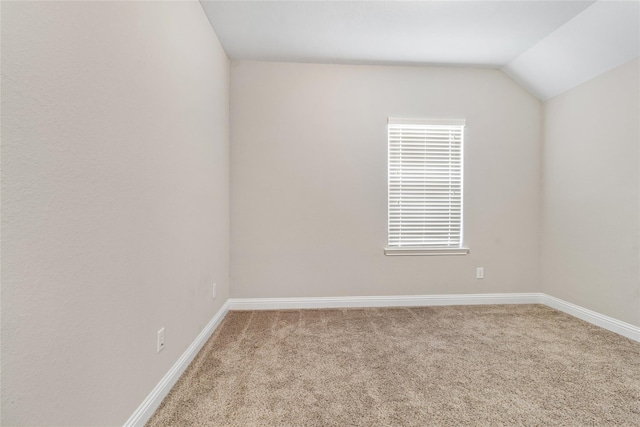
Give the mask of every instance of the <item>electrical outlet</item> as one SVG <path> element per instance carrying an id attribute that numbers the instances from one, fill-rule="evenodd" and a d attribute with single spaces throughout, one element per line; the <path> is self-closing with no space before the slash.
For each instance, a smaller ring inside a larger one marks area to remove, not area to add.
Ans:
<path id="1" fill-rule="evenodd" d="M 213 283 L 212 290 L 212 295 L 213 299 L 215 299 L 217 294 L 217 287 L 216 283 Z"/>
<path id="2" fill-rule="evenodd" d="M 165 337 L 164 335 L 165 331 L 164 327 L 157 332 L 157 350 L 158 354 L 162 349 L 163 351 L 165 344 Z"/>
<path id="3" fill-rule="evenodd" d="M 484 279 L 484 268 L 482 267 L 477 267 L 476 272 L 476 278 L 479 279 Z"/>

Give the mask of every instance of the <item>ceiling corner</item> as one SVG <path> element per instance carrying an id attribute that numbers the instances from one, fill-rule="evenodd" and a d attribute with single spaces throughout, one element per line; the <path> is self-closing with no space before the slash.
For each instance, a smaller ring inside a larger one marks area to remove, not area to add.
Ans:
<path id="1" fill-rule="evenodd" d="M 608 1 L 600 0 L 590 6 L 564 25 L 533 46 L 504 67 L 501 70 L 541 100 L 545 101 L 630 61 L 640 56 L 640 1 Z"/>

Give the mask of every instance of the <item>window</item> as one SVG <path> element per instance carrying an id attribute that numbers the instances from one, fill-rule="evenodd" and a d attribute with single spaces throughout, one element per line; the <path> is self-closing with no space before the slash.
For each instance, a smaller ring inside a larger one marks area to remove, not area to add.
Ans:
<path id="1" fill-rule="evenodd" d="M 397 119 L 389 118 L 388 127 L 388 247 L 384 249 L 386 255 L 462 255 L 468 253 L 468 249 L 462 247 L 463 239 L 463 143 L 465 120 L 431 120 Z"/>

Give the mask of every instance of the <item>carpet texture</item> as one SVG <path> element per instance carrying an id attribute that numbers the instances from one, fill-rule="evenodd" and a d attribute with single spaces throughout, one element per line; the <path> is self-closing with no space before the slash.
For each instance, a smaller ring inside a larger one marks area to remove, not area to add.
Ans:
<path id="1" fill-rule="evenodd" d="M 230 312 L 150 420 L 148 426 L 425 426 L 441 425 L 544 426 L 556 425 L 579 426 L 640 426 L 640 344 L 547 307 L 539 305 L 497 305 L 406 308 L 306 310 Z"/>

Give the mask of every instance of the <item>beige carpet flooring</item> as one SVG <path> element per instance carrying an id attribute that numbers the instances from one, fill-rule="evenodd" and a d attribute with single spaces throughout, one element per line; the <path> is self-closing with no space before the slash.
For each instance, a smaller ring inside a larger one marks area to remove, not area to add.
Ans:
<path id="1" fill-rule="evenodd" d="M 307 310 L 247 312 L 230 312 L 149 422 L 148 426 L 457 426 L 463 425 L 525 426 L 640 426 L 640 344 L 542 305 L 496 305 L 410 308 Z"/>

